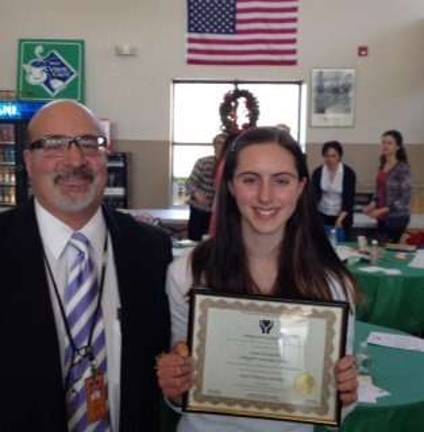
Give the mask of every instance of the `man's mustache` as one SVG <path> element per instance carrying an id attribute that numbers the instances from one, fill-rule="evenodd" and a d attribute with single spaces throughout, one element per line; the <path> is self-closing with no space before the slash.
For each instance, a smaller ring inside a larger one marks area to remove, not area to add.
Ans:
<path id="1" fill-rule="evenodd" d="M 95 176 L 91 169 L 84 167 L 78 167 L 64 171 L 63 171 L 55 176 L 54 181 L 56 184 L 60 181 L 83 180 L 88 180 L 92 182 L 94 180 Z"/>

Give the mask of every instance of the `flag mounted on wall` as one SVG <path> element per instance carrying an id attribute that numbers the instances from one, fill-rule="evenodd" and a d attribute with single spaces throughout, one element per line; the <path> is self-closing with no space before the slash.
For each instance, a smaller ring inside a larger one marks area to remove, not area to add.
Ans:
<path id="1" fill-rule="evenodd" d="M 299 0 L 188 0 L 187 7 L 188 14 L 187 63 L 198 65 L 220 65 L 243 66 L 247 65 L 260 66 L 297 66 L 297 40 L 298 6 Z"/>

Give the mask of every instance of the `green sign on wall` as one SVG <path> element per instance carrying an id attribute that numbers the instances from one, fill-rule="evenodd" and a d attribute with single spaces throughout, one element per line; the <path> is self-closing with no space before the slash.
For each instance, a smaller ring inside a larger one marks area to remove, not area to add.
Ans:
<path id="1" fill-rule="evenodd" d="M 84 80 L 84 40 L 24 39 L 19 39 L 17 90 L 18 99 L 25 100 L 40 100 L 71 99 L 84 102 L 85 91 Z"/>

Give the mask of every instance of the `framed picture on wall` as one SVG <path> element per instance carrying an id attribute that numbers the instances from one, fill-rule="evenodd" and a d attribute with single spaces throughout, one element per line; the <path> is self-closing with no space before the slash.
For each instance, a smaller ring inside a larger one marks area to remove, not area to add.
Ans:
<path id="1" fill-rule="evenodd" d="M 28 100 L 47 101 L 57 99 L 73 99 L 83 103 L 85 98 L 84 40 L 58 39 L 20 39 L 18 50 L 17 81 L 17 97 L 22 100 Z"/>
<path id="2" fill-rule="evenodd" d="M 326 68 L 322 69 L 313 69 L 311 79 L 311 119 L 310 123 L 312 127 L 353 127 L 354 123 L 355 96 L 356 78 L 354 69 L 335 69 Z"/>

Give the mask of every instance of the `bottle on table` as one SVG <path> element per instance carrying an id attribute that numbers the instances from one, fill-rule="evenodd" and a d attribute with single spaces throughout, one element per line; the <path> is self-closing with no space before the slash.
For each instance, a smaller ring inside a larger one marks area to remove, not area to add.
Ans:
<path id="1" fill-rule="evenodd" d="M 374 240 L 371 241 L 370 258 L 371 264 L 375 265 L 377 262 L 379 257 L 378 242 L 378 241 L 374 239 Z"/>
<path id="2" fill-rule="evenodd" d="M 367 250 L 367 240 L 366 236 L 362 235 L 360 235 L 357 237 L 358 249 L 361 252 L 363 252 Z"/>

